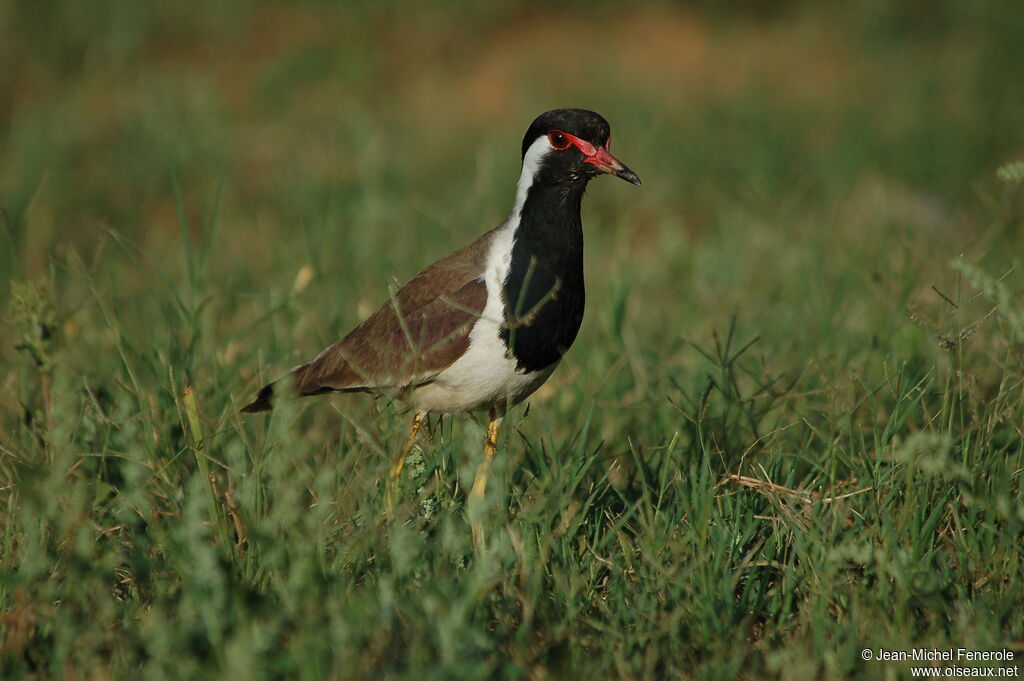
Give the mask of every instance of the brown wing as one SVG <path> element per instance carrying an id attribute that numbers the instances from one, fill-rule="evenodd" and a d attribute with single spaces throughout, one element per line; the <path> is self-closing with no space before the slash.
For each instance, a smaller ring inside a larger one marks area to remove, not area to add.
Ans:
<path id="1" fill-rule="evenodd" d="M 354 391 L 403 387 L 426 382 L 464 353 L 468 347 L 470 330 L 486 305 L 486 287 L 482 278 L 494 229 L 467 246 L 428 267 L 399 289 L 390 300 L 346 336 L 319 354 L 316 358 L 292 371 L 296 390 L 301 396 L 337 391 Z M 257 398 L 242 410 L 248 412 L 270 410 L 274 391 L 272 383 L 260 390 Z"/>
<path id="2" fill-rule="evenodd" d="M 346 391 L 403 387 L 427 382 L 461 356 L 468 347 L 470 330 L 482 313 L 486 304 L 487 292 L 484 280 L 477 278 L 448 293 L 410 310 L 403 308 L 401 296 L 397 295 L 343 339 L 325 350 L 316 359 L 294 370 L 295 386 L 300 394 L 314 394 L 326 391 Z"/>

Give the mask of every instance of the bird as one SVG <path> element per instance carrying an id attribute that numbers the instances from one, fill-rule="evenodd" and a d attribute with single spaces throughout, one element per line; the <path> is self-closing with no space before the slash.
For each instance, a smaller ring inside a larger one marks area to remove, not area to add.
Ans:
<path id="1" fill-rule="evenodd" d="M 611 127 L 602 115 L 585 109 L 562 108 L 544 112 L 533 120 L 522 139 L 522 166 L 510 217 L 468 245 L 429 265 L 401 287 L 377 310 L 345 336 L 291 372 L 292 391 L 299 396 L 359 392 L 388 395 L 412 406 L 413 416 L 407 440 L 390 470 L 392 480 L 401 475 L 405 460 L 427 415 L 484 412 L 489 416 L 483 456 L 468 499 L 482 499 L 497 446 L 500 423 L 508 410 L 528 397 L 550 377 L 577 336 L 583 318 L 585 299 L 581 202 L 590 179 L 607 173 L 639 186 L 640 177 L 610 153 Z M 272 408 L 277 383 L 269 383 L 241 412 L 261 412 Z"/>

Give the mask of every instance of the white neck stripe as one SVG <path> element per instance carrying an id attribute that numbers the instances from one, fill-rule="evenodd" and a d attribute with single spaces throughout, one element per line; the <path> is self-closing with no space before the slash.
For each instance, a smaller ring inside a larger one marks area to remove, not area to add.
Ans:
<path id="1" fill-rule="evenodd" d="M 528 191 L 532 185 L 535 176 L 543 160 L 552 147 L 546 135 L 542 135 L 533 142 L 524 156 L 521 175 L 517 185 L 516 198 L 511 217 L 519 217 L 526 199 Z"/>

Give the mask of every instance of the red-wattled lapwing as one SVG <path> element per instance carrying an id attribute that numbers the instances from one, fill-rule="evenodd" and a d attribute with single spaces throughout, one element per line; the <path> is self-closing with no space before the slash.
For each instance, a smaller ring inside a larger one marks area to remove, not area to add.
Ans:
<path id="1" fill-rule="evenodd" d="M 402 287 L 383 306 L 343 338 L 291 372 L 296 392 L 303 396 L 337 392 L 370 392 L 394 395 L 416 409 L 408 441 L 392 469 L 392 476 L 399 475 L 426 413 L 445 414 L 487 410 L 489 419 L 483 459 L 469 497 L 482 497 L 496 446 L 499 423 L 506 411 L 538 389 L 552 373 L 578 333 L 584 310 L 583 235 L 580 208 L 587 183 L 600 173 L 610 173 L 638 186 L 640 178 L 610 153 L 610 125 L 598 113 L 577 109 L 556 109 L 540 115 L 531 124 L 522 142 L 522 169 L 512 213 L 507 220 L 472 243 L 427 267 Z M 269 411 L 275 387 L 270 383 L 243 412 Z"/>

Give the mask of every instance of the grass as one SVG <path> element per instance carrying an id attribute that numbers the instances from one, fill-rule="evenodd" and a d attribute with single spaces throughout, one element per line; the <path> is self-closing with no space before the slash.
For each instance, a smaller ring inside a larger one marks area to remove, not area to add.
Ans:
<path id="1" fill-rule="evenodd" d="M 12 67 L 0 72 L 0 290 L 7 301 L 0 332 L 0 676 L 6 679 L 905 678 L 909 664 L 860 660 L 862 648 L 1023 649 L 1024 312 L 1019 168 L 1023 146 L 1022 105 L 1009 83 L 1023 82 L 1022 12 L 1012 3 L 823 7 L 792 3 L 770 11 L 753 2 L 735 16 L 710 7 L 576 5 L 560 11 L 506 2 L 492 8 L 262 5 L 247 10 L 217 2 L 189 8 L 110 1 L 98 12 L 71 3 L 14 3 L 0 11 L 0 42 Z M 384 513 L 384 480 L 411 416 L 400 404 L 355 395 L 285 404 L 268 418 L 237 414 L 257 386 L 331 342 L 387 297 L 388 286 L 501 221 L 512 200 L 520 133 L 537 112 L 561 104 L 592 106 L 612 121 L 616 153 L 645 179 L 642 188 L 598 179 L 586 199 L 588 311 L 578 342 L 548 384 L 507 418 L 486 502 L 487 548 L 473 550 L 465 504 L 486 424 L 473 418 L 435 419 L 403 473 L 393 518 Z"/>

